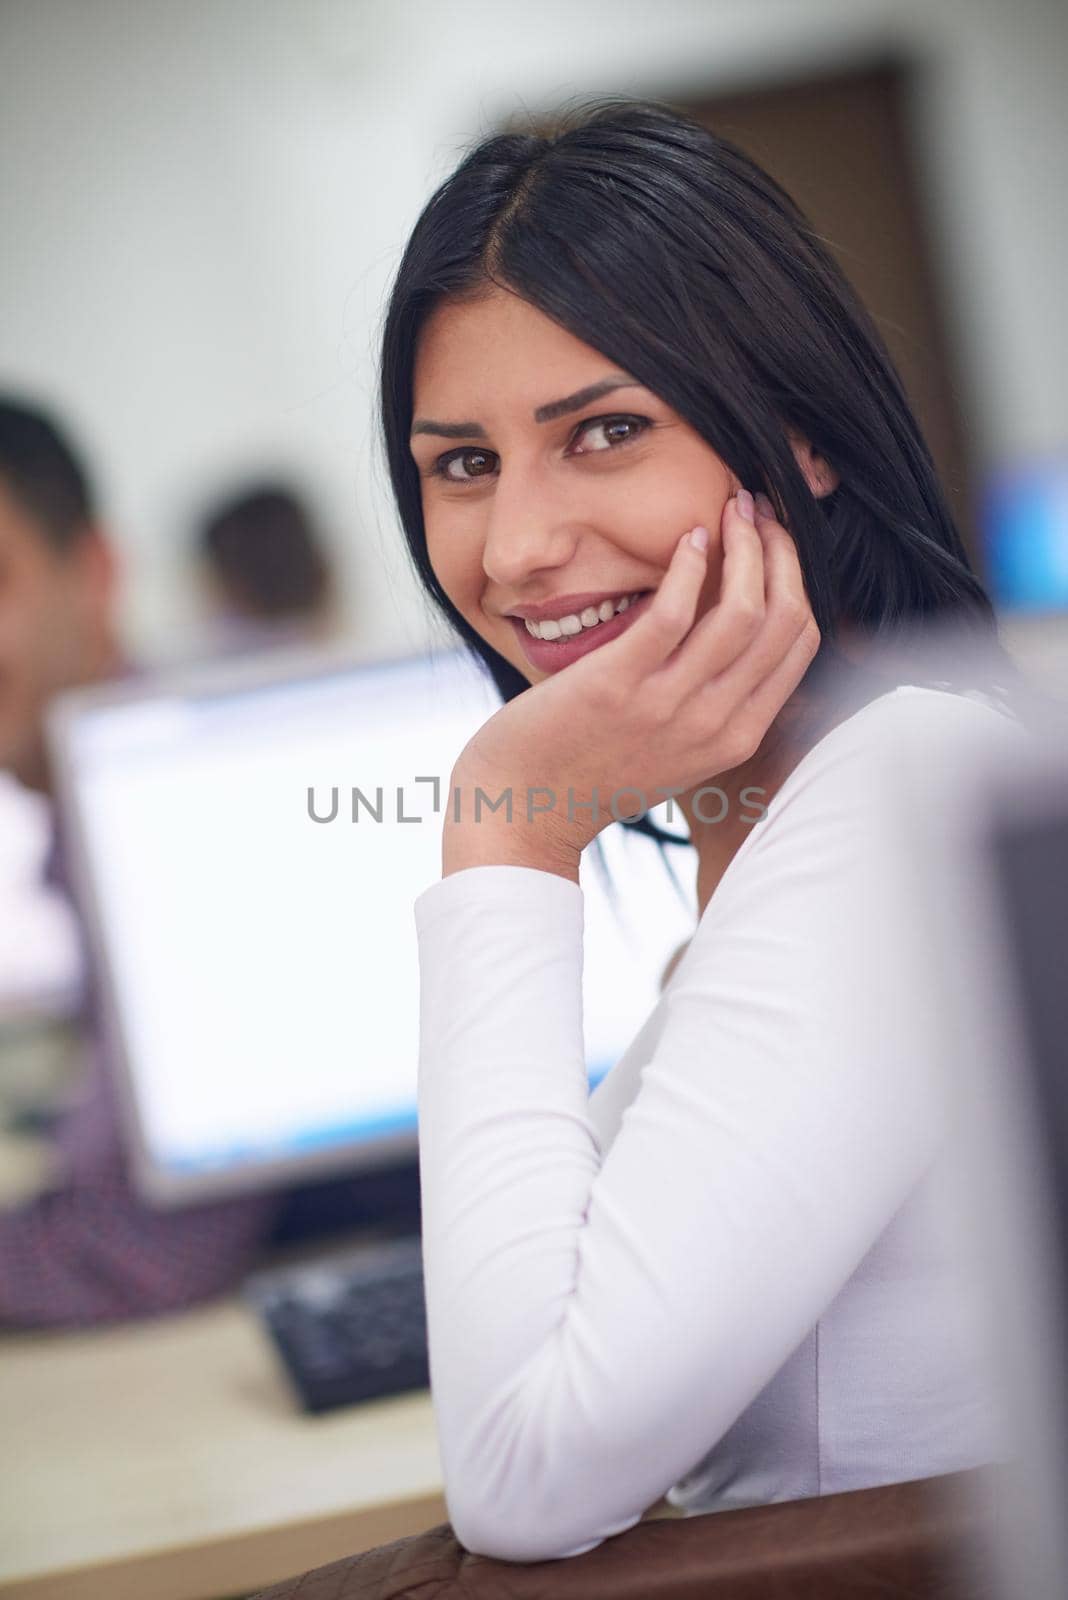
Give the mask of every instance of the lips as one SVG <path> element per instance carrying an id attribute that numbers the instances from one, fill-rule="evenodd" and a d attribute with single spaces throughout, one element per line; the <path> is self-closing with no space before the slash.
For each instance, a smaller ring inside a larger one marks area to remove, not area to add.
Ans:
<path id="1" fill-rule="evenodd" d="M 622 612 L 577 634 L 550 641 L 539 639 L 530 634 L 523 619 L 514 617 L 509 618 L 529 663 L 544 671 L 551 672 L 559 670 L 622 634 L 645 609 L 656 591 L 651 591 Z"/>

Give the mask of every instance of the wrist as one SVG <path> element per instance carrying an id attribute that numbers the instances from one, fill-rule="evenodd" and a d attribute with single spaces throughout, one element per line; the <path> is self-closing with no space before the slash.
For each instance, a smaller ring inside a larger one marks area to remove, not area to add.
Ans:
<path id="1" fill-rule="evenodd" d="M 500 823 L 446 821 L 442 836 L 442 876 L 446 877 L 467 867 L 479 865 L 519 865 L 552 872 L 579 884 L 581 851 L 552 838 L 536 825 Z"/>
<path id="2" fill-rule="evenodd" d="M 556 873 L 578 883 L 581 855 L 585 840 L 563 826 L 553 810 L 530 812 L 525 805 L 503 804 L 491 810 L 489 801 L 508 791 L 481 781 L 469 771 L 453 774 L 449 793 L 460 800 L 447 811 L 442 834 L 442 872 L 445 877 L 468 866 L 488 864 L 523 865 Z M 478 804 L 476 789 L 485 798 Z"/>

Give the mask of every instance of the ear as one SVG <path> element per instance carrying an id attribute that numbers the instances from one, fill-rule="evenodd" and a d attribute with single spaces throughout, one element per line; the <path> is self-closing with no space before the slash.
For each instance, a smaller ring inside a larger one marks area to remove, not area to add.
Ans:
<path id="1" fill-rule="evenodd" d="M 117 550 L 102 528 L 94 524 L 85 529 L 71 552 L 78 564 L 79 582 L 88 609 L 107 626 L 110 622 L 115 604 L 119 574 L 119 564 Z"/>
<path id="2" fill-rule="evenodd" d="M 839 487 L 840 475 L 812 446 L 806 438 L 794 429 L 787 427 L 787 435 L 799 466 L 814 497 L 821 498 Z"/>

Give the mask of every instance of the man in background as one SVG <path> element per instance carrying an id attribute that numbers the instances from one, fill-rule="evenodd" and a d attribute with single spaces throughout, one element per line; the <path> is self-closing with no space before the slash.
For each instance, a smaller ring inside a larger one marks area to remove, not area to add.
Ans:
<path id="1" fill-rule="evenodd" d="M 304 1231 L 360 1221 L 357 1189 L 336 1181 L 289 1194 L 257 1194 L 170 1211 L 152 1211 L 128 1184 L 113 1074 L 106 1053 L 93 966 L 86 951 L 87 979 L 80 1012 L 88 1051 L 80 1096 L 58 1114 L 50 1132 L 55 1142 L 56 1170 L 51 1189 L 0 1213 L 0 1324 L 30 1326 L 90 1324 L 170 1311 L 234 1287 L 270 1238 L 286 1238 L 283 1216 L 297 1214 L 296 1238 Z M 60 691 L 132 673 L 116 629 L 117 560 L 100 522 L 85 468 L 53 419 L 20 401 L 0 395 L 0 765 L 28 789 L 53 800 L 53 781 L 44 729 L 47 704 Z M 69 893 L 67 854 L 61 820 L 52 806 L 52 839 L 44 871 L 48 883 Z M 370 1202 L 418 1201 L 411 1174 L 384 1179 Z"/>

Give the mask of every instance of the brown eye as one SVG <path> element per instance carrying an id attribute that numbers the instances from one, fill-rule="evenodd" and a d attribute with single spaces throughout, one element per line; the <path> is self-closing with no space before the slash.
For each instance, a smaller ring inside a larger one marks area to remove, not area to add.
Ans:
<path id="1" fill-rule="evenodd" d="M 619 415 L 593 419 L 583 424 L 578 431 L 577 438 L 599 430 L 610 442 L 605 445 L 594 447 L 592 451 L 580 450 L 582 454 L 617 448 L 630 442 L 640 434 L 649 425 L 647 419 L 631 416 Z M 621 437 L 616 433 L 613 441 L 611 430 L 617 430 L 621 428 L 631 430 Z"/>
<path id="2" fill-rule="evenodd" d="M 448 470 L 454 462 L 471 461 L 477 465 L 473 477 L 481 477 L 487 474 L 478 464 L 484 464 L 493 456 L 493 452 L 470 448 L 466 448 L 448 453 L 439 458 L 432 469 L 432 475 L 439 476 L 447 482 L 459 483 L 472 481 L 472 477 L 467 475 L 454 475 Z"/>

